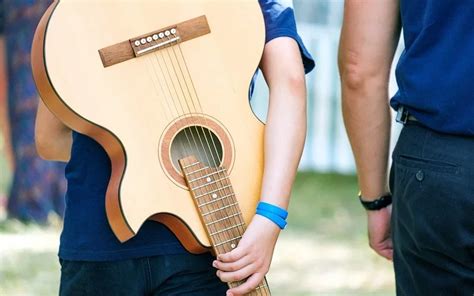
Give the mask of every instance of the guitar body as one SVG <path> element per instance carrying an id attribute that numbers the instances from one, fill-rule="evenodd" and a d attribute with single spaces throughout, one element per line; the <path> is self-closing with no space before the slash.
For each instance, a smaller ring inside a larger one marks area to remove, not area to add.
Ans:
<path id="1" fill-rule="evenodd" d="M 41 21 L 35 36 L 32 57 L 34 77 L 41 96 L 48 108 L 63 122 L 72 129 L 91 137 L 103 146 L 111 160 L 112 173 L 106 196 L 107 218 L 117 238 L 123 242 L 133 237 L 148 218 L 164 223 L 176 234 L 188 251 L 199 254 L 213 247 L 176 159 L 189 153 L 209 152 L 199 161 L 208 161 L 209 166 L 225 168 L 230 179 L 244 219 L 247 225 L 253 216 L 259 199 L 263 167 L 263 125 L 254 115 L 250 107 L 248 97 L 249 84 L 261 58 L 264 45 L 264 23 L 258 0 L 131 0 L 123 1 L 101 0 L 61 0 L 53 3 Z M 134 42 L 141 41 L 138 37 L 194 19 L 204 15 L 210 31 L 190 38 L 196 28 L 204 28 L 203 17 L 199 26 L 192 23 L 176 27 L 181 41 L 161 46 L 158 41 L 134 46 Z M 145 49 L 131 57 L 132 50 L 142 49 L 155 43 L 157 47 L 149 52 Z"/>

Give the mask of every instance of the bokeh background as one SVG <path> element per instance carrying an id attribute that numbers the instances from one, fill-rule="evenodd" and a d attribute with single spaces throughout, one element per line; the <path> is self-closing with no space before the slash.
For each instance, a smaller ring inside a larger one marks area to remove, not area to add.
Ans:
<path id="1" fill-rule="evenodd" d="M 309 125 L 306 147 L 294 189 L 290 207 L 289 227 L 281 235 L 275 253 L 271 271 L 268 277 L 274 295 L 394 295 L 394 277 L 391 263 L 377 256 L 368 248 L 365 215 L 356 197 L 358 191 L 353 159 L 343 125 L 340 109 L 340 90 L 337 66 L 337 51 L 344 4 L 342 0 L 295 0 L 294 4 L 300 34 L 316 60 L 317 68 L 307 77 Z M 20 209 L 7 207 L 17 195 L 10 192 L 14 173 L 8 159 L 10 142 L 5 122 L 1 120 L 0 137 L 0 295 L 58 295 L 59 269 L 57 252 L 61 222 L 61 206 L 56 200 L 58 195 L 62 198 L 60 188 L 56 191 L 35 190 L 35 181 L 40 182 L 42 175 L 32 179 L 20 199 L 34 198 L 33 204 L 19 205 Z M 15 11 L 18 15 L 5 15 L 5 19 L 10 22 L 10 34 L 15 33 L 14 42 L 7 43 L 7 50 L 16 46 L 24 51 L 19 57 L 8 53 L 6 60 L 10 71 L 21 72 L 21 78 L 10 77 L 6 81 L 10 94 L 10 101 L 17 100 L 33 110 L 37 96 L 27 91 L 31 86 L 26 85 L 31 78 L 28 68 L 28 53 L 31 34 L 25 26 L 35 26 L 35 10 L 43 9 L 39 3 L 49 1 L 37 1 L 19 8 Z M 258 83 L 252 106 L 260 118 L 265 119 L 268 92 L 262 79 Z M 48 182 L 59 188 L 63 186 L 61 174 L 49 173 Z M 33 163 L 15 167 L 17 171 L 33 171 L 42 164 Z M 5 87 L 1 82 L 3 78 L 0 74 L 0 104 L 4 98 Z M 24 120 L 25 128 L 33 129 L 33 121 L 27 116 Z M 392 144 L 396 139 L 400 128 L 394 124 Z M 44 217 L 37 217 L 35 213 L 39 208 L 48 214 Z M 12 138 L 24 137 L 32 139 L 32 134 L 20 135 L 14 132 Z M 17 98 L 11 95 L 17 89 L 24 90 Z M 6 105 L 0 105 L 0 114 L 6 114 Z M 390 87 L 392 93 L 397 89 L 393 78 Z M 29 23 L 25 25 L 24 16 L 30 16 Z M 15 3 L 35 1 L 9 1 Z M 12 124 L 18 126 L 18 121 Z"/>

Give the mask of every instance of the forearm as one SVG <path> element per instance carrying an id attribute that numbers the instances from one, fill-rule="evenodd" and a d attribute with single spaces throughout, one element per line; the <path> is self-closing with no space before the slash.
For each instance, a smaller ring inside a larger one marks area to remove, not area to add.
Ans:
<path id="1" fill-rule="evenodd" d="M 35 135 L 36 147 L 38 152 L 41 157 L 47 160 L 65 162 L 69 161 L 72 142 L 72 131 L 62 123 L 49 111 L 41 100 L 40 101 L 38 107 L 36 122 Z"/>
<path id="2" fill-rule="evenodd" d="M 344 18 L 339 51 L 339 66 L 342 88 L 342 105 L 345 124 L 355 157 L 359 180 L 359 185 L 363 196 L 368 199 L 378 198 L 382 194 L 387 192 L 387 171 L 391 120 L 388 93 L 388 88 L 391 64 L 397 46 L 400 33 L 399 0 L 369 0 L 365 1 L 347 0 L 345 3 Z"/>
<path id="3" fill-rule="evenodd" d="M 280 88 L 270 92 L 270 102 L 267 123 L 265 133 L 265 157 L 264 174 L 262 188 L 262 201 L 277 205 L 284 208 L 288 207 L 291 190 L 303 149 L 306 135 L 306 95 L 304 85 L 302 81 L 303 85 L 290 89 Z"/>
<path id="4" fill-rule="evenodd" d="M 368 199 L 376 199 L 388 191 L 387 180 L 387 173 L 390 138 L 391 117 L 388 99 L 387 87 L 378 86 L 376 82 L 368 82 L 365 87 L 358 89 L 352 89 L 346 85 L 348 83 L 342 80 L 342 95 L 343 115 L 345 124 L 356 162 L 360 189 L 363 196 Z"/>

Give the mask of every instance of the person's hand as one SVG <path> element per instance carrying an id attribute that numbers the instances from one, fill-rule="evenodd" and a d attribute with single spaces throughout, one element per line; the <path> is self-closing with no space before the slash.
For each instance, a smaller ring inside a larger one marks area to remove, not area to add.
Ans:
<path id="1" fill-rule="evenodd" d="M 218 269 L 217 276 L 224 282 L 235 282 L 245 280 L 245 282 L 239 286 L 228 290 L 227 296 L 243 295 L 252 291 L 261 283 L 269 269 L 271 262 L 275 245 L 281 229 L 271 221 L 266 218 L 259 215 L 255 215 L 238 245 L 235 249 L 228 253 L 219 255 L 217 259 L 213 262 L 213 266 Z"/>
<path id="2" fill-rule="evenodd" d="M 377 211 L 367 211 L 368 219 L 368 226 L 369 244 L 372 249 L 378 254 L 383 257 L 389 260 L 393 260 L 393 250 L 391 232 L 391 226 L 390 222 L 391 218 L 391 207 L 387 207 Z"/>

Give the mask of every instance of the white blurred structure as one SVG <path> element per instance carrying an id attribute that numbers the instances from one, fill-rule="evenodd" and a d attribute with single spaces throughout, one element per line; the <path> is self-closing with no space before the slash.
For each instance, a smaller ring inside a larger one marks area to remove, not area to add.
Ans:
<path id="1" fill-rule="evenodd" d="M 295 8 L 298 19 L 298 30 L 304 41 L 306 46 L 316 60 L 316 69 L 307 77 L 308 95 L 308 132 L 305 149 L 300 167 L 301 170 L 313 170 L 322 172 L 355 173 L 355 166 L 352 154 L 343 123 L 341 111 L 341 100 L 339 75 L 337 67 L 337 57 L 340 29 L 342 21 L 343 1 L 300 0 L 295 2 Z M 264 121 L 268 103 L 268 90 L 263 79 L 260 75 L 252 102 L 253 109 L 260 118 Z M 394 145 L 398 136 L 401 126 L 394 123 L 392 137 L 392 146 Z M 390 85 L 390 95 L 394 94 L 397 88 L 393 73 Z"/>

